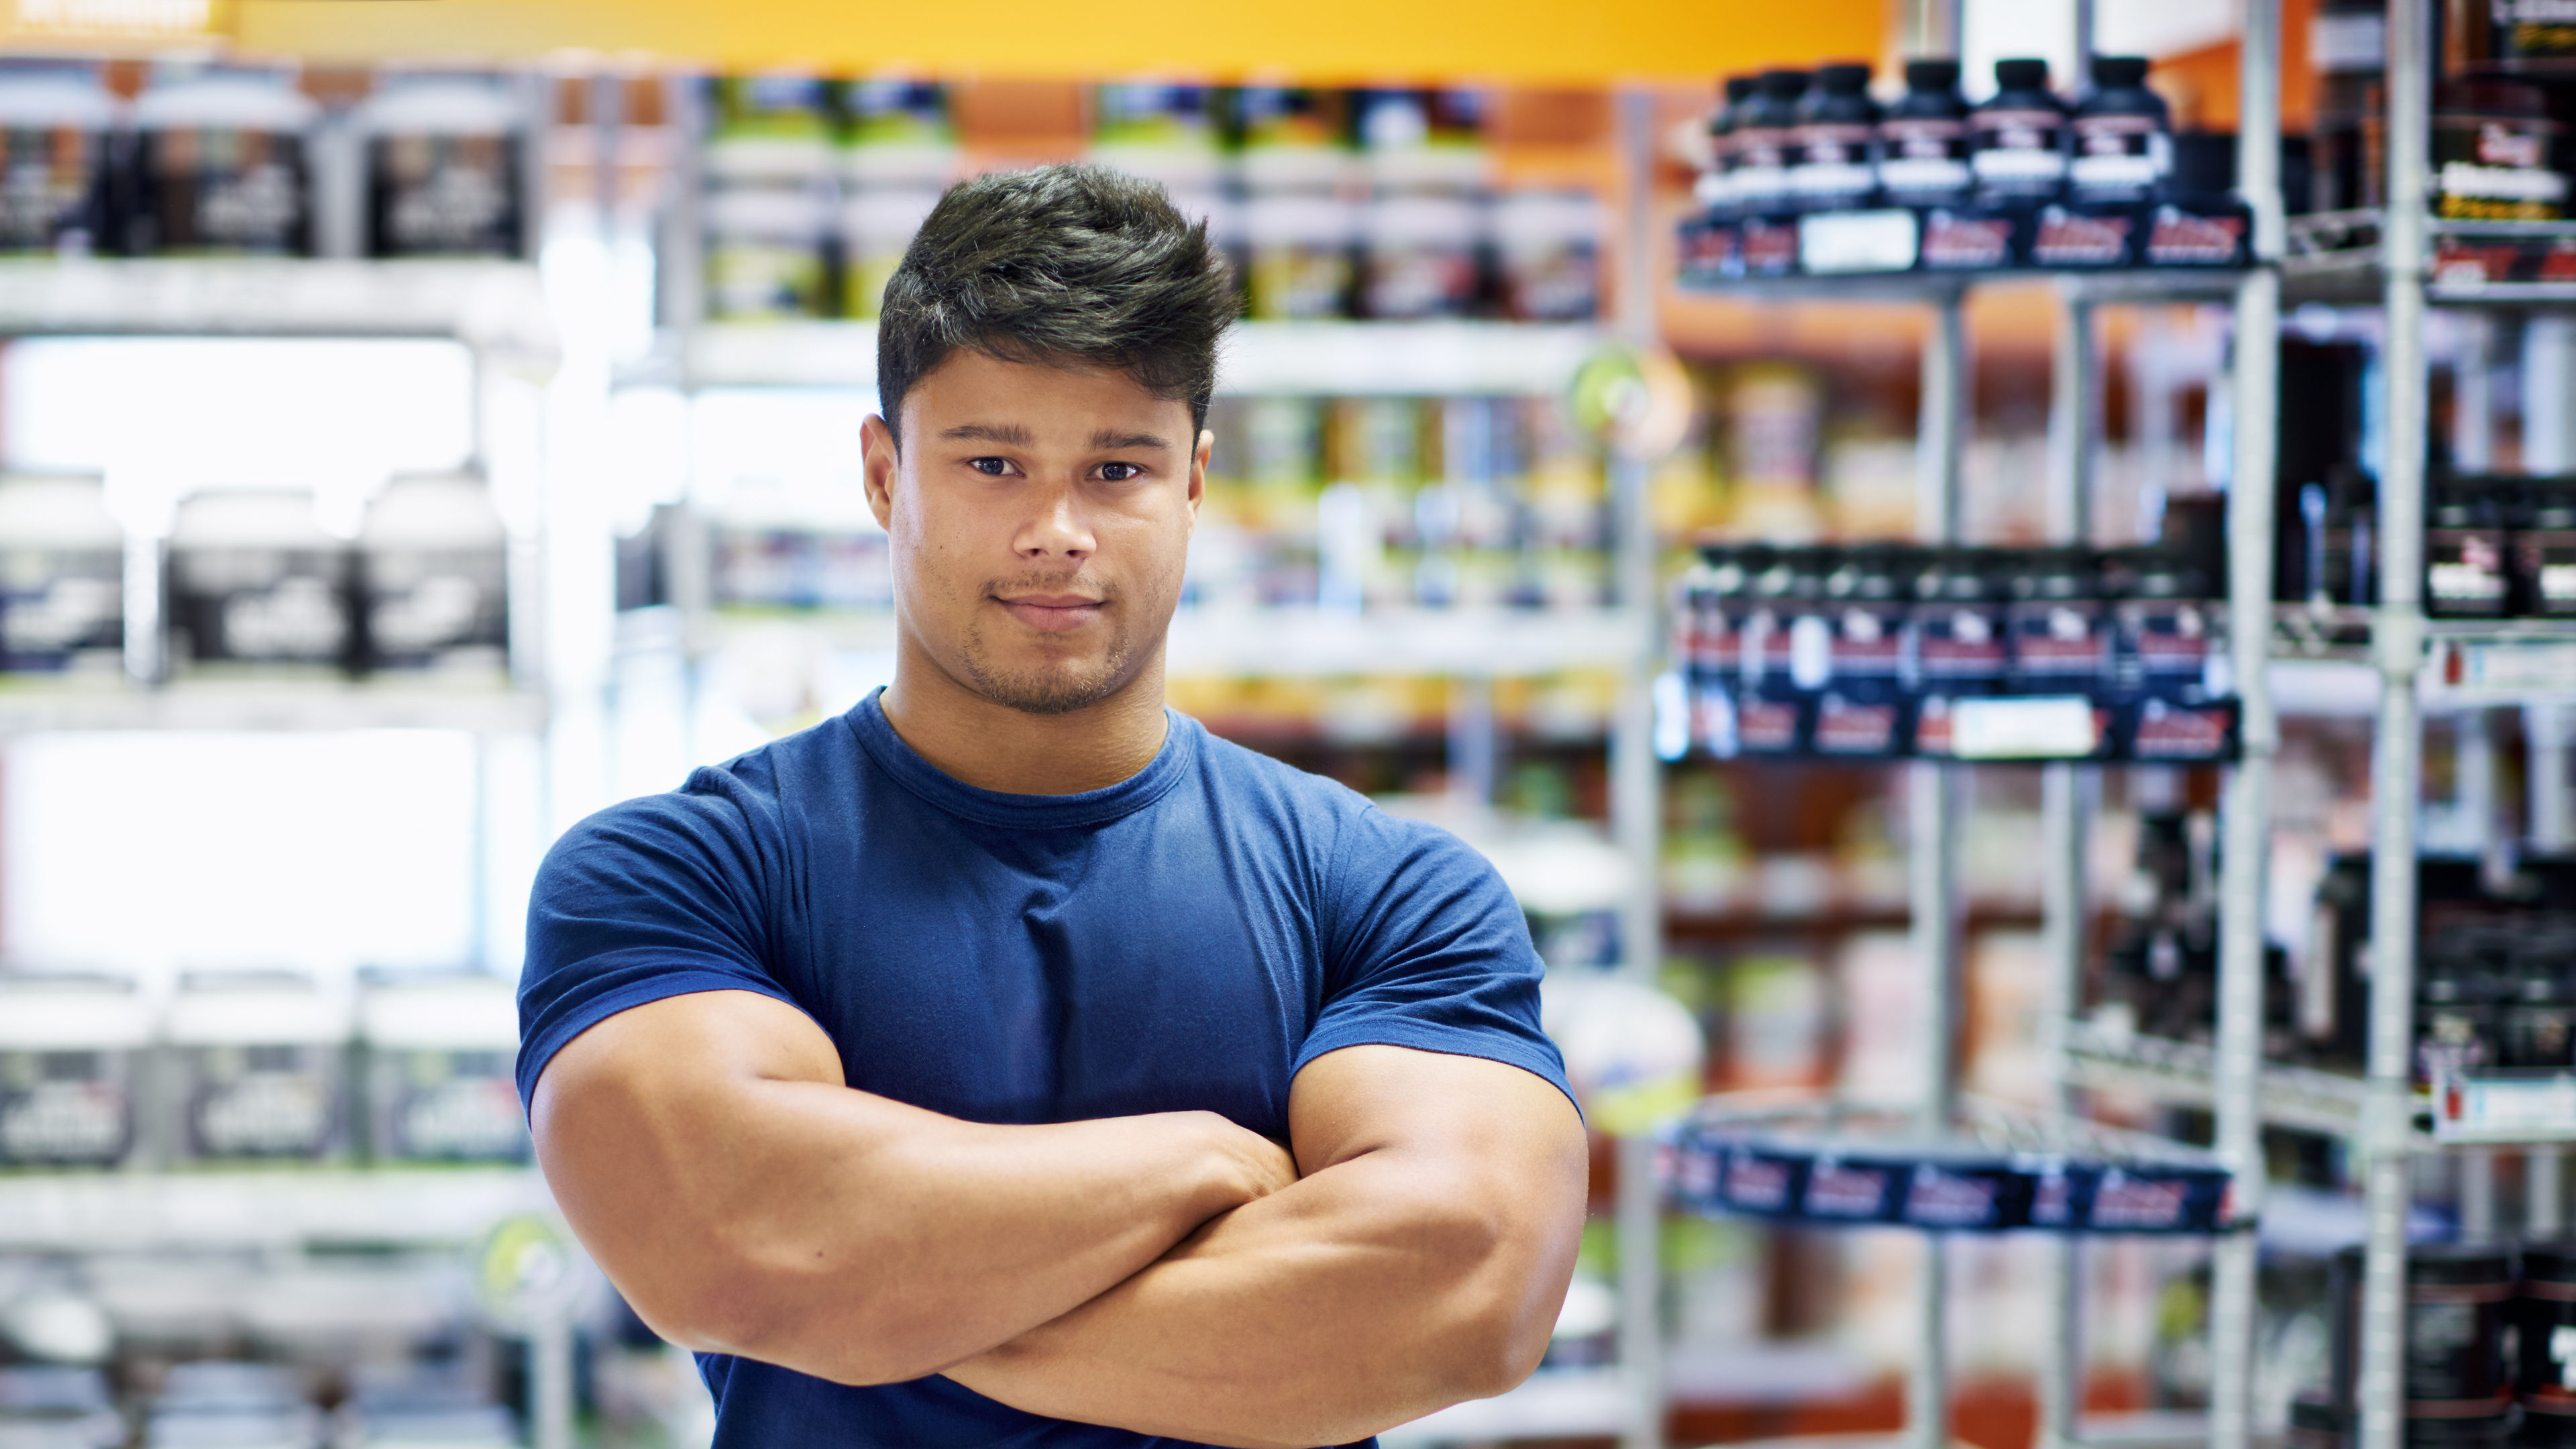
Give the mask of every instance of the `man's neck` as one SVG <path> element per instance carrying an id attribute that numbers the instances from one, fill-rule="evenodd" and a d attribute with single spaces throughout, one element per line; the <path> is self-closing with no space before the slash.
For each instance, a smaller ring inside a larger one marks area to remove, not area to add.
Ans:
<path id="1" fill-rule="evenodd" d="M 880 699 L 884 714 L 900 738 L 934 767 L 966 784 L 998 792 L 1039 795 L 1073 794 L 1115 785 L 1142 770 L 1159 754 L 1169 726 L 1163 705 L 1164 669 L 1159 655 L 1124 688 L 1096 704 L 1063 714 L 1034 714 L 1002 706 L 961 684 L 912 648 L 899 646 L 896 677 Z"/>

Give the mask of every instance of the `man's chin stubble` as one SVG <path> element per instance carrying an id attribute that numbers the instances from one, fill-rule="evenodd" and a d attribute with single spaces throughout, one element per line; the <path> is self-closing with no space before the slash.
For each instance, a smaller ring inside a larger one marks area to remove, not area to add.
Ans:
<path id="1" fill-rule="evenodd" d="M 1070 677 L 1048 669 L 1005 674 L 987 665 L 980 629 L 973 629 L 961 642 L 961 662 L 972 688 L 993 703 L 1023 713 L 1048 717 L 1070 713 L 1098 704 L 1117 692 L 1127 682 L 1130 646 L 1122 631 L 1113 637 L 1097 668 L 1081 677 Z"/>

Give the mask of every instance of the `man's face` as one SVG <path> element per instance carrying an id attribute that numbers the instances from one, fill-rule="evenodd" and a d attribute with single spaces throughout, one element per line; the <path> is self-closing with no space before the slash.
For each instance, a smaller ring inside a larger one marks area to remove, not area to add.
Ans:
<path id="1" fill-rule="evenodd" d="M 1115 695 L 1156 660 L 1179 595 L 1208 453 L 1208 440 L 1194 436 L 1188 403 L 1156 397 L 1122 373 L 1008 362 L 961 348 L 916 383 L 901 403 L 902 449 L 879 418 L 865 424 L 866 476 L 871 507 L 890 534 L 896 593 L 907 633 L 951 680 L 1000 705 L 1030 713 L 1059 715 Z"/>

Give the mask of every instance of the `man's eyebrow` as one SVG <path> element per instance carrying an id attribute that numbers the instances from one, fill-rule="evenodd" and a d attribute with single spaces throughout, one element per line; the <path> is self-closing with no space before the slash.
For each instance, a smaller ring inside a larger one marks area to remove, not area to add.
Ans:
<path id="1" fill-rule="evenodd" d="M 945 429 L 940 436 L 944 440 L 979 441 L 1017 447 L 1032 447 L 1032 435 L 1028 429 L 1018 424 L 993 424 L 969 423 Z"/>
<path id="2" fill-rule="evenodd" d="M 1167 440 L 1160 435 L 1138 432 L 1122 432 L 1112 429 L 1102 429 L 1093 434 L 1090 441 L 1093 449 L 1102 451 L 1137 450 L 1158 450 L 1170 447 Z"/>

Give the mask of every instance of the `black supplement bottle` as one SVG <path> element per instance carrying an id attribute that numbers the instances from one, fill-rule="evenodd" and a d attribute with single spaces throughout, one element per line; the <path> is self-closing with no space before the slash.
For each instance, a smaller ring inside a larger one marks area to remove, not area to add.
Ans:
<path id="1" fill-rule="evenodd" d="M 1789 182 L 1795 206 L 1805 210 L 1844 210 L 1865 207 L 1873 200 L 1877 179 L 1873 162 L 1879 109 L 1867 92 L 1871 68 L 1857 63 L 1824 64 L 1816 73 L 1816 85 L 1799 104 L 1799 120 L 1794 133 L 1795 159 Z"/>
<path id="2" fill-rule="evenodd" d="M 2171 121 L 2167 104 L 2145 85 L 2149 61 L 2139 56 L 2095 56 L 2092 61 L 2093 92 L 2075 111 L 2069 122 L 2072 155 L 2068 165 L 2068 190 L 2072 200 L 2094 204 L 2133 204 L 2153 200 L 2172 167 Z"/>
<path id="3" fill-rule="evenodd" d="M 1968 200 L 1975 180 L 1970 165 L 1969 109 L 1959 91 L 1960 66 L 1952 59 L 1917 59 L 1905 64 L 1906 94 L 1887 108 L 1879 123 L 1878 181 L 1885 197 L 1890 203 L 1915 206 L 1955 206 Z"/>
<path id="4" fill-rule="evenodd" d="M 2065 184 L 2067 166 L 2067 114 L 2062 102 L 2048 89 L 2048 66 L 2043 59 L 2007 59 L 1996 62 L 1997 93 L 1975 107 L 1971 115 L 1972 164 L 1979 200 L 1998 205 L 2029 206 L 2057 198 Z"/>
<path id="5" fill-rule="evenodd" d="M 1709 123 L 1710 167 L 1698 198 L 1711 214 L 1723 216 L 1734 210 L 1737 134 L 1758 83 L 1753 75 L 1736 75 L 1724 80 L 1721 105 L 1713 112 Z"/>
<path id="6" fill-rule="evenodd" d="M 1792 170 L 1795 164 L 1800 103 L 1810 86 L 1808 71 L 1778 69 L 1764 72 L 1757 81 L 1755 93 L 1739 111 L 1733 134 L 1734 161 L 1730 173 L 1735 209 L 1743 215 L 1758 215 L 1786 211 L 1792 200 Z"/>

